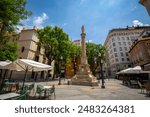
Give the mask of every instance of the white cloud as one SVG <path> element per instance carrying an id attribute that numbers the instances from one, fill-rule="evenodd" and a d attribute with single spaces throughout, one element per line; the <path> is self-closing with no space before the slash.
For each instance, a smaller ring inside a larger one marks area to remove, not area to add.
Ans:
<path id="1" fill-rule="evenodd" d="M 132 23 L 134 27 L 141 26 L 149 26 L 149 24 L 145 24 L 141 22 L 138 20 L 133 20 Z"/>
<path id="2" fill-rule="evenodd" d="M 31 28 L 31 26 L 28 26 L 28 22 L 32 21 L 31 20 L 30 18 L 26 18 L 28 19 L 20 20 L 21 25 L 17 25 L 16 28 L 17 28 L 17 32 L 22 32 L 20 31 L 24 28 L 28 29 L 26 28 Z M 32 27 L 33 27 L 33 26 L 32 25 Z"/>
<path id="3" fill-rule="evenodd" d="M 145 25 L 144 24 L 138 20 L 133 20 L 133 22 L 132 22 L 134 27 L 141 26 Z"/>
<path id="4" fill-rule="evenodd" d="M 93 41 L 91 40 L 86 40 L 86 43 L 91 43 Z"/>
<path id="5" fill-rule="evenodd" d="M 17 28 L 17 32 L 21 32 L 21 31 L 23 28 L 23 26 L 18 25 Z"/>
<path id="6" fill-rule="evenodd" d="M 42 13 L 42 15 L 37 17 L 34 17 L 33 22 L 33 24 L 37 26 L 37 27 L 41 27 L 41 26 L 44 22 L 44 21 L 48 19 L 48 17 L 46 13 Z"/>

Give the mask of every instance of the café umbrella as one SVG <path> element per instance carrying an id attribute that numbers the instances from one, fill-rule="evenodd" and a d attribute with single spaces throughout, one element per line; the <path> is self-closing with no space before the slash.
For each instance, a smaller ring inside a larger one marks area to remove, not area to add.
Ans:
<path id="1" fill-rule="evenodd" d="M 10 63 L 10 64 L 5 65 L 4 68 L 6 69 L 18 71 L 25 71 L 25 73 L 23 81 L 23 86 L 24 88 L 25 79 L 26 81 L 27 72 L 30 71 L 41 71 L 52 70 L 52 66 L 37 62 L 32 60 L 26 59 L 19 59 L 15 60 L 15 61 Z"/>

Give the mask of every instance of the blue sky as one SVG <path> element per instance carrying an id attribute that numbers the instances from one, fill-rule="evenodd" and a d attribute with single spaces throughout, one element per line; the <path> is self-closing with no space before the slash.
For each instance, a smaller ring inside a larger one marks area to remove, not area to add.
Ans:
<path id="1" fill-rule="evenodd" d="M 143 25 L 149 25 L 150 23 L 150 18 L 146 10 L 143 6 L 138 3 L 139 0 L 28 0 L 27 6 L 26 6 L 28 10 L 31 10 L 33 14 L 26 20 L 21 22 L 25 23 L 24 24 L 24 27 L 28 28 L 34 26 L 41 27 L 39 28 L 49 25 L 54 26 L 56 25 L 64 29 L 65 32 L 69 35 L 70 39 L 74 40 L 76 39 L 80 39 L 81 27 L 83 23 L 85 25 L 86 39 L 94 43 L 99 43 L 103 44 L 107 35 L 109 31 L 110 30 L 114 28 L 122 28 L 127 26 L 138 25 L 136 24 Z"/>

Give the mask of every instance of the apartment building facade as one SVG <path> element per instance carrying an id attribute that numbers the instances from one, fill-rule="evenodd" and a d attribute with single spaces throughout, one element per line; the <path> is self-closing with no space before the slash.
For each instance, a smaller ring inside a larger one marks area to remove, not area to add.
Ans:
<path id="1" fill-rule="evenodd" d="M 138 39 L 140 35 L 146 27 L 147 29 L 148 27 L 149 26 L 146 26 L 142 27 L 130 27 L 124 28 L 112 29 L 109 33 L 106 39 L 104 44 L 107 50 L 106 55 L 106 64 L 105 69 L 106 67 L 106 73 L 108 77 L 115 77 L 116 72 L 127 68 L 132 67 L 132 63 L 131 58 L 129 54 L 129 52 L 130 48 L 134 41 Z"/>

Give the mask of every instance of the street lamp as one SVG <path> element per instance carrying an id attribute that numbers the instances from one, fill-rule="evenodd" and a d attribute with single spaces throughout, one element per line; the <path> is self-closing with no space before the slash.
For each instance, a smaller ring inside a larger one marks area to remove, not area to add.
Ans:
<path id="1" fill-rule="evenodd" d="M 105 88 L 104 81 L 103 70 L 103 66 L 101 53 L 99 53 L 100 62 L 101 74 L 102 83 L 101 88 Z"/>

